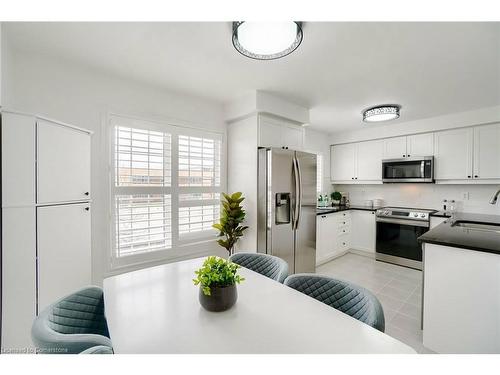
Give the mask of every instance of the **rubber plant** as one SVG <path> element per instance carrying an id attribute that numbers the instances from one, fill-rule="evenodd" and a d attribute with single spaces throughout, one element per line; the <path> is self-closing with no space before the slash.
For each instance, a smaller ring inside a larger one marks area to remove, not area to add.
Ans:
<path id="1" fill-rule="evenodd" d="M 243 232 L 249 227 L 241 225 L 245 219 L 245 212 L 241 204 L 245 198 L 243 197 L 241 192 L 236 192 L 230 195 L 222 192 L 223 198 L 220 203 L 222 204 L 220 222 L 212 225 L 213 227 L 219 231 L 219 237 L 225 237 L 218 240 L 218 244 L 226 249 L 231 256 L 234 251 L 234 247 L 239 238 L 243 236 Z"/>

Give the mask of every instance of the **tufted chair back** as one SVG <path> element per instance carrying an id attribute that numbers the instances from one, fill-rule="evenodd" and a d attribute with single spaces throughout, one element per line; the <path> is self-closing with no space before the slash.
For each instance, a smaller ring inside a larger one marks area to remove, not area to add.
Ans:
<path id="1" fill-rule="evenodd" d="M 236 253 L 229 257 L 229 260 L 243 267 L 247 268 L 263 275 L 279 282 L 282 283 L 288 275 L 288 266 L 287 262 L 280 258 L 266 254 L 254 253 Z"/>
<path id="2" fill-rule="evenodd" d="M 385 329 L 385 320 L 383 310 L 381 305 L 377 298 L 369 291 L 357 285 L 344 281 L 324 276 L 313 274 L 297 274 L 289 276 L 285 281 L 284 284 L 320 301 L 369 325 L 383 332 Z"/>
<path id="3" fill-rule="evenodd" d="M 61 299 L 43 310 L 35 320 L 32 327 L 32 339 L 38 350 L 45 353 L 79 353 L 93 346 L 102 345 L 111 347 L 111 343 L 104 311 L 103 291 L 98 286 L 87 287 Z"/>

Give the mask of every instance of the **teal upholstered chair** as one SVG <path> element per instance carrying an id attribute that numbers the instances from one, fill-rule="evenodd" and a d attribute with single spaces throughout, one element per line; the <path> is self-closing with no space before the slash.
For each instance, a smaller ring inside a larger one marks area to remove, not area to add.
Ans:
<path id="1" fill-rule="evenodd" d="M 284 284 L 318 300 L 371 326 L 383 332 L 385 329 L 385 320 L 383 310 L 381 305 L 377 298 L 369 291 L 361 287 L 348 282 L 324 276 L 313 274 L 297 274 L 289 276 L 285 281 Z"/>
<path id="2" fill-rule="evenodd" d="M 85 350 L 79 354 L 114 354 L 113 349 L 110 347 L 102 345 L 98 345 L 100 346 L 95 346 Z"/>
<path id="3" fill-rule="evenodd" d="M 288 266 L 287 262 L 280 258 L 266 254 L 254 253 L 235 253 L 229 257 L 229 260 L 241 266 L 249 269 L 282 283 L 288 275 Z"/>
<path id="4" fill-rule="evenodd" d="M 59 300 L 42 311 L 34 321 L 31 332 L 33 342 L 40 353 L 75 354 L 96 346 L 104 346 L 112 348 L 112 344 L 110 339 L 104 311 L 103 291 L 100 287 L 91 286 L 80 290 Z"/>

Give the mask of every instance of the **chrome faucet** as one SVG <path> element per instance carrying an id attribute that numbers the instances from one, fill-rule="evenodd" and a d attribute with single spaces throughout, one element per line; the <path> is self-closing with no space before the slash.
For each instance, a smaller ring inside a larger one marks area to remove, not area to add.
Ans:
<path id="1" fill-rule="evenodd" d="M 500 196 L 500 187 L 494 194 L 491 198 L 489 202 L 489 203 L 493 205 L 496 204 L 496 203 L 498 199 L 499 194 Z"/>

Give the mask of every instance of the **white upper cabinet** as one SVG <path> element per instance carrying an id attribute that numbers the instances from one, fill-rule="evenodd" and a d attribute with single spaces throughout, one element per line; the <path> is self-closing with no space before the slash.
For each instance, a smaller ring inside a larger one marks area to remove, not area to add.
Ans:
<path id="1" fill-rule="evenodd" d="M 357 144 L 347 144 L 331 146 L 331 164 L 331 177 L 332 181 L 343 181 L 345 182 L 354 180 L 356 176 L 357 154 Z"/>
<path id="2" fill-rule="evenodd" d="M 402 158 L 406 157 L 407 152 L 406 151 L 406 136 L 401 137 L 389 138 L 383 140 L 383 159 L 393 159 Z"/>
<path id="3" fill-rule="evenodd" d="M 259 115 L 259 140 L 258 145 L 262 147 L 278 147 L 280 148 L 285 147 L 292 150 L 303 150 L 303 144 L 304 130 L 300 125 L 284 120 L 272 118 L 264 115 Z"/>
<path id="4" fill-rule="evenodd" d="M 43 120 L 37 120 L 37 170 L 38 186 L 37 203 L 48 203 L 86 200 L 90 198 L 90 133 Z"/>
<path id="5" fill-rule="evenodd" d="M 425 133 L 423 134 L 412 135 L 406 137 L 406 157 L 411 157 L 434 156 L 434 133 Z"/>
<path id="6" fill-rule="evenodd" d="M 331 178 L 333 182 L 341 183 L 360 182 L 382 182 L 382 173 L 381 163 L 383 152 L 383 140 L 371 141 L 331 146 Z"/>
<path id="7" fill-rule="evenodd" d="M 500 179 L 500 124 L 495 124 L 491 125 L 487 125 L 474 128 L 474 158 L 473 179 Z"/>
<path id="8" fill-rule="evenodd" d="M 463 180 L 472 179 L 472 160 L 473 134 L 474 130 L 470 128 L 457 129 L 439 132 L 435 133 L 435 143 L 434 147 L 435 165 L 435 171 L 434 175 L 436 180 Z"/>
<path id="9" fill-rule="evenodd" d="M 382 166 L 383 142 L 382 140 L 376 140 L 374 141 L 362 142 L 357 144 L 357 172 L 355 176 L 355 180 L 362 181 L 382 181 Z"/>
<path id="10" fill-rule="evenodd" d="M 32 205 L 35 203 L 35 184 L 34 180 L 35 172 L 35 118 L 32 116 L 3 112 L 2 117 L 1 137 L 2 169 L 2 202 L 3 207 L 21 206 Z"/>
<path id="11" fill-rule="evenodd" d="M 408 136 L 390 138 L 384 139 L 384 159 L 405 158 L 423 156 L 432 156 L 434 152 L 434 133 L 425 133 L 423 134 L 419 134 Z"/>

